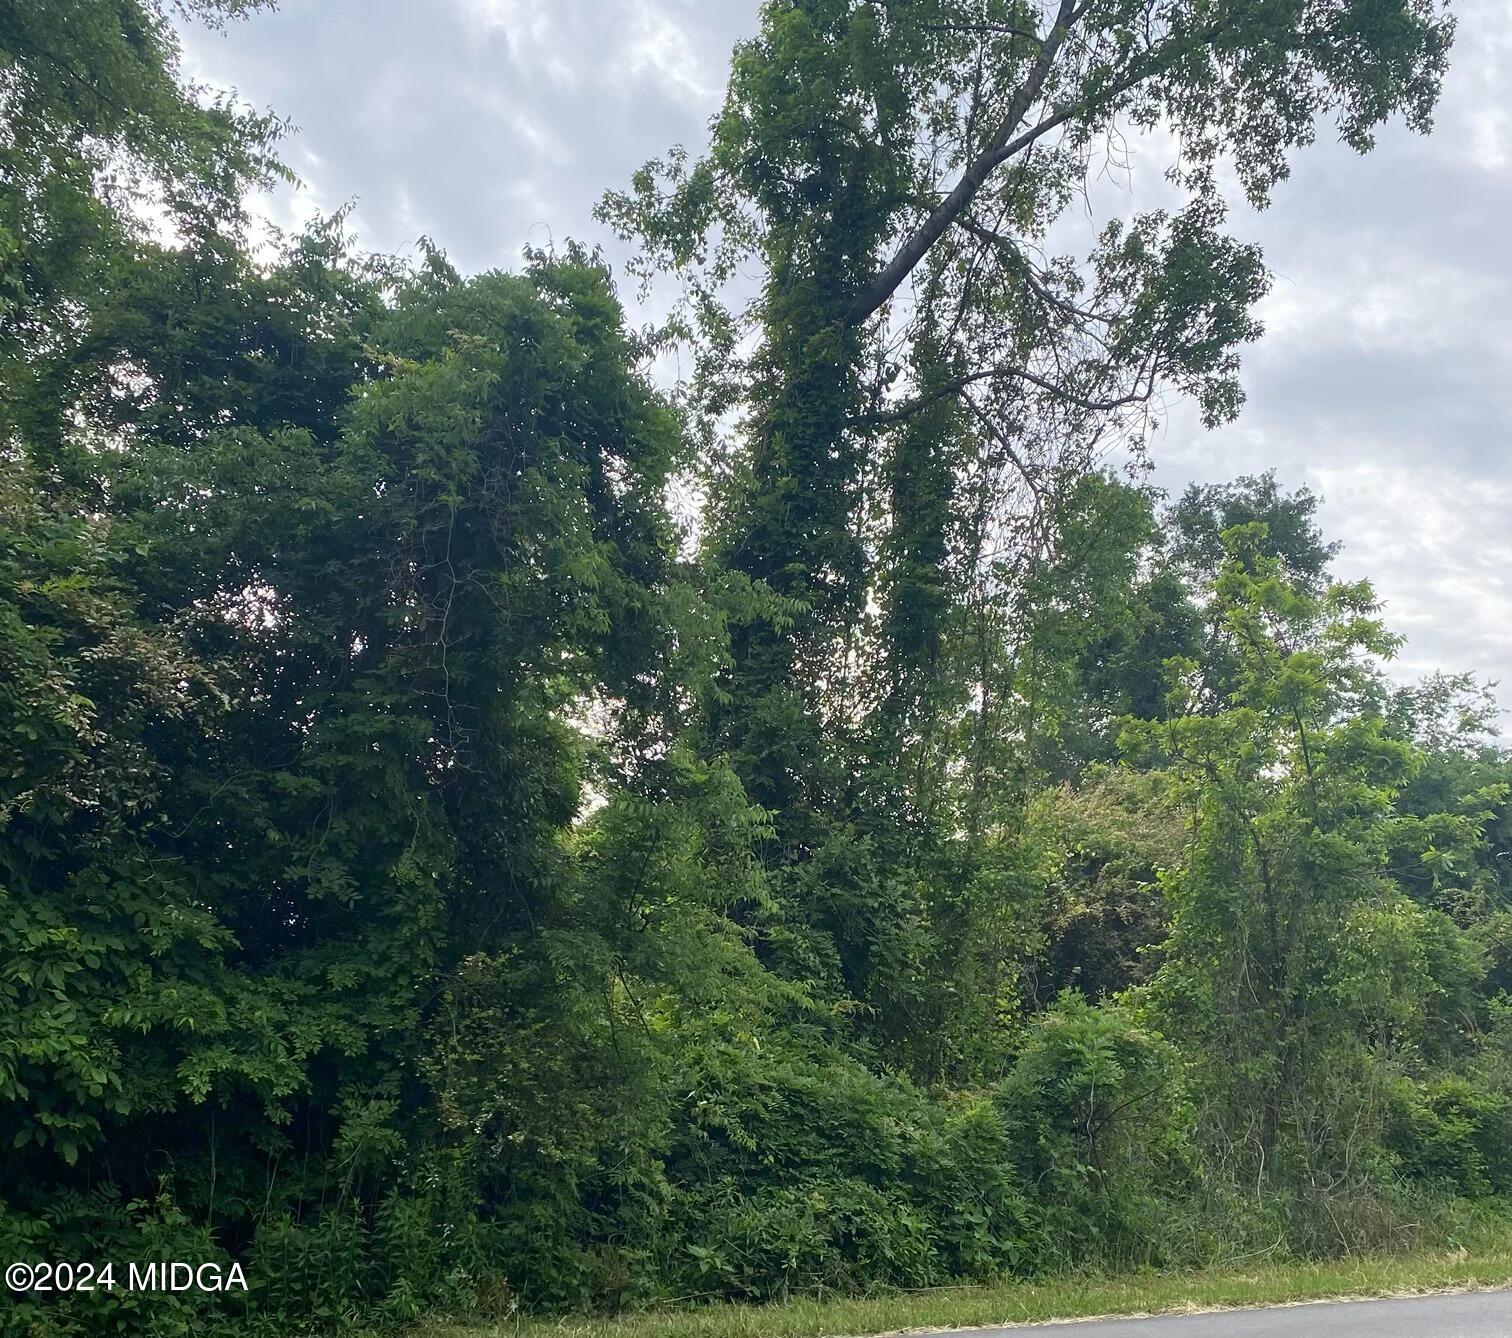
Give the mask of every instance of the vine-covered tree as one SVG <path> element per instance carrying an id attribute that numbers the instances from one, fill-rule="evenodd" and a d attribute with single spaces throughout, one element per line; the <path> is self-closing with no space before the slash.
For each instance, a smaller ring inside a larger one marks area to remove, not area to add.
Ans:
<path id="1" fill-rule="evenodd" d="M 673 330 L 696 345 L 689 399 L 713 443 L 707 560 L 757 581 L 781 601 L 762 617 L 731 617 L 731 667 L 708 711 L 708 752 L 729 756 L 751 797 L 777 814 L 777 861 L 791 870 L 793 915 L 818 933 L 809 955 L 834 961 L 836 984 L 882 1020 L 923 1006 L 897 982 L 930 974 L 925 959 L 954 960 L 983 922 L 977 852 L 952 850 L 959 832 L 979 839 L 1012 816 L 1044 716 L 1041 591 L 1076 561 L 1078 494 L 1091 467 L 1115 442 L 1138 449 L 1163 394 L 1187 394 L 1215 424 L 1239 409 L 1238 350 L 1260 331 L 1251 309 L 1268 282 L 1258 250 L 1224 234 L 1226 180 L 1262 205 L 1325 118 L 1357 150 L 1393 114 L 1427 128 L 1453 26 L 1433 0 L 1343 6 L 1299 0 L 1212 0 L 854 4 L 847 0 L 776 0 L 763 8 L 761 34 L 738 47 L 709 152 L 650 163 L 601 215 L 643 246 L 643 273 L 674 272 L 687 299 Z M 1170 143 L 1172 206 L 1134 218 L 1106 217 L 1078 244 L 1072 205 L 1087 197 L 1111 136 L 1159 132 Z M 760 291 L 742 306 L 729 282 L 755 260 Z"/>

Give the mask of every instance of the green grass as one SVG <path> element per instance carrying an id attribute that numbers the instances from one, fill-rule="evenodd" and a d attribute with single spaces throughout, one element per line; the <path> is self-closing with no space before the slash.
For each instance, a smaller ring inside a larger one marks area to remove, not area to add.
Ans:
<path id="1" fill-rule="evenodd" d="M 1511 1239 L 1486 1249 L 1404 1257 L 1373 1256 L 1318 1264 L 1273 1264 L 1189 1273 L 1069 1277 L 1043 1282 L 944 1289 L 867 1298 L 802 1299 L 766 1306 L 723 1305 L 638 1312 L 611 1319 L 524 1319 L 481 1328 L 439 1324 L 421 1327 L 422 1338 L 797 1338 L 886 1333 L 910 1328 L 982 1326 L 1108 1315 L 1130 1315 L 1495 1286 L 1512 1284 L 1512 1243 Z"/>

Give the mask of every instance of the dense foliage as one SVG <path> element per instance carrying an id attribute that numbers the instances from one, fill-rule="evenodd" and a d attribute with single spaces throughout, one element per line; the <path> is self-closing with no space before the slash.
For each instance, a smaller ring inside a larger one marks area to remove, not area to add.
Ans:
<path id="1" fill-rule="evenodd" d="M 1263 475 L 1166 499 L 1141 483 L 1142 443 L 1161 393 L 1194 395 L 1211 422 L 1238 412 L 1237 356 L 1266 280 L 1258 252 L 1222 233 L 1224 180 L 1262 202 L 1325 114 L 1358 149 L 1391 113 L 1426 129 L 1451 30 L 1432 0 L 1069 0 L 1059 4 L 774 0 L 737 54 L 708 156 L 653 164 L 602 210 L 685 298 L 666 328 L 632 332 L 600 257 L 574 247 L 470 278 L 429 248 L 412 262 L 359 255 L 338 218 L 258 248 L 245 236 L 243 193 L 276 174 L 276 125 L 180 83 L 169 15 L 145 0 L 20 1 L 0 14 L 0 1255 L 27 1260 L 239 1260 L 250 1292 L 25 1294 L 2 1321 L 24 1334 L 303 1332 L 415 1317 L 941 1283 L 1086 1265 L 1133 1266 L 1413 1243 L 1512 1196 L 1512 759 L 1491 742 L 1492 704 L 1463 677 L 1398 688 L 1381 669 L 1395 647 L 1366 585 L 1335 583 L 1313 496 Z M 1098 225 L 1087 256 L 1058 255 L 1107 133 L 1160 125 L 1178 146 L 1177 209 Z M 667 393 L 646 370 L 674 342 L 692 346 L 691 379 Z M 674 518 L 668 489 L 693 479 L 708 501 L 693 526 Z M 196 18 L 231 20 L 257 5 L 200 0 Z"/>

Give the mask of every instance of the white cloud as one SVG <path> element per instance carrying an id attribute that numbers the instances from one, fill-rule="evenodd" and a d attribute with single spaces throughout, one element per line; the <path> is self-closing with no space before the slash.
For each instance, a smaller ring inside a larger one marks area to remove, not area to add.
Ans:
<path id="1" fill-rule="evenodd" d="M 637 81 L 652 80 L 671 90 L 692 114 L 706 116 L 721 96 L 725 68 L 723 61 L 712 65 L 701 60 L 689 33 L 686 13 L 673 13 L 647 0 L 636 0 L 632 7 L 634 17 L 630 38 L 623 52 L 623 68 Z"/>

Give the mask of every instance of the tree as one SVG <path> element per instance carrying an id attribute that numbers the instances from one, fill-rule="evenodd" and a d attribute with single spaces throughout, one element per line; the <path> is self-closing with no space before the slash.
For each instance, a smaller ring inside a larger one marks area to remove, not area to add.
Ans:
<path id="1" fill-rule="evenodd" d="M 1159 508 L 1159 518 L 1153 516 L 1140 563 L 1119 615 L 1105 618 L 1106 630 L 1082 651 L 1080 670 L 1091 703 L 1108 723 L 1126 715 L 1155 720 L 1166 712 L 1164 663 L 1175 656 L 1197 661 L 1210 709 L 1221 710 L 1236 685 L 1239 671 L 1223 627 L 1223 608 L 1209 601 L 1208 593 L 1228 555 L 1222 535 L 1239 525 L 1264 524 L 1264 538 L 1254 552 L 1278 559 L 1287 577 L 1311 593 L 1321 592 L 1338 545 L 1325 543 L 1315 517 L 1320 499 L 1305 488 L 1284 493 L 1272 472 L 1219 485 L 1190 485 L 1175 503 Z M 1106 725 L 1083 746 L 1089 755 L 1107 758 L 1115 749 L 1115 729 Z"/>
<path id="2" fill-rule="evenodd" d="M 1176 713 L 1168 721 L 1131 726 L 1130 741 L 1154 747 L 1181 779 L 1196 817 L 1189 860 L 1168 878 L 1174 918 L 1149 995 L 1168 1028 L 1189 1038 L 1209 1108 L 1203 1126 L 1217 1164 L 1239 1183 L 1300 1184 L 1307 1194 L 1355 1191 L 1370 1169 L 1360 1161 L 1379 1140 L 1389 1075 L 1410 1070 L 1437 1027 L 1433 1002 L 1475 975 L 1473 949 L 1445 916 L 1418 908 L 1402 891 L 1393 872 L 1398 841 L 1418 820 L 1397 815 L 1394 804 L 1420 763 L 1411 746 L 1392 735 L 1379 709 L 1374 659 L 1391 654 L 1397 644 L 1381 625 L 1368 584 L 1334 585 L 1314 595 L 1268 552 L 1265 526 L 1257 523 L 1228 530 L 1212 605 L 1237 666 L 1237 686 L 1221 710 L 1205 712 L 1193 696 L 1195 664 L 1174 660 Z M 1461 829 L 1466 845 L 1479 843 L 1479 830 Z"/>
<path id="3" fill-rule="evenodd" d="M 163 251 L 138 262 L 79 345 L 95 355 L 65 448 L 107 428 L 116 449 L 78 451 L 94 473 L 27 499 L 33 467 L 15 463 L 5 490 L 4 659 L 16 682 L 0 699 L 16 747 L 7 767 L 0 888 L 6 904 L 3 1087 L 15 1131 L 4 1152 L 6 1238 L 41 1229 L 60 1255 L 151 1228 L 181 1251 L 209 1227 L 257 1252 L 290 1313 L 366 1289 L 372 1303 L 423 1283 L 427 1257 L 383 1226 L 401 1208 L 423 1234 L 446 1194 L 476 1213 L 478 1168 L 457 1151 L 447 1172 L 395 1157 L 409 1143 L 445 1160 L 445 1106 L 482 1120 L 443 1071 L 421 1071 L 436 1026 L 504 996 L 514 1024 L 568 1042 L 599 982 L 572 974 L 593 955 L 573 936 L 578 892 L 564 839 L 584 803 L 590 753 L 602 784 L 626 783 L 625 752 L 647 757 L 702 653 L 680 630 L 675 534 L 662 491 L 682 446 L 676 419 L 639 376 L 604 270 L 584 254 L 536 262 L 528 275 L 461 280 L 438 256 L 409 276 L 347 264 L 339 237 L 317 233 L 267 270 L 232 251 Z M 171 1148 L 167 1165 L 123 1165 L 111 1147 Z M 547 1140 L 567 1115 L 550 1105 L 521 1136 Z M 339 1247 L 353 1267 L 329 1276 L 309 1261 Z M 102 499 L 93 517 L 76 514 L 79 495 Z M 603 704 L 591 726 L 576 714 L 590 698 Z M 125 361 L 136 371 L 124 389 L 109 374 Z"/>
<path id="4" fill-rule="evenodd" d="M 5 74 L 0 113 L 0 375 L 6 387 L 0 432 L 10 450 L 53 451 L 62 430 L 58 420 L 72 403 L 67 350 L 88 327 L 98 298 L 113 291 L 111 273 L 128 249 L 150 236 L 153 213 L 158 228 L 200 238 L 237 227 L 244 192 L 281 172 L 272 151 L 281 123 L 183 86 L 178 73 L 178 48 L 163 4 L 156 0 L 80 0 L 63 13 L 43 0 L 16 0 L 0 16 L 0 70 Z M 191 0 L 179 9 L 216 25 L 258 8 L 263 0 Z M 66 468 L 63 461 L 48 459 L 49 469 Z"/>
<path id="5" fill-rule="evenodd" d="M 1172 559 L 1201 583 L 1210 582 L 1229 555 L 1222 535 L 1240 525 L 1264 524 L 1265 528 L 1264 552 L 1278 559 L 1289 579 L 1315 594 L 1326 584 L 1329 563 L 1339 550 L 1339 544 L 1324 542 L 1316 517 L 1320 499 L 1304 486 L 1289 494 L 1280 490 L 1273 470 L 1258 476 L 1243 477 L 1225 485 L 1189 485 L 1167 514 L 1167 522 L 1174 534 Z"/>
<path id="6" fill-rule="evenodd" d="M 1023 641 L 1014 603 L 1057 543 L 1053 525 L 1100 450 L 1113 440 L 1140 441 L 1159 394 L 1189 393 L 1212 423 L 1238 411 L 1238 349 L 1259 332 L 1250 310 L 1267 285 L 1258 251 L 1224 236 L 1218 162 L 1230 162 L 1250 199 L 1263 203 L 1322 116 L 1333 116 L 1346 143 L 1368 149 L 1373 126 L 1397 112 L 1426 129 L 1453 28 L 1432 0 L 1351 7 L 1291 0 L 1182 1 L 1154 9 L 1125 0 L 1028 6 L 994 1 L 965 16 L 957 4 L 855 5 L 839 0 L 768 4 L 759 36 L 736 49 L 727 99 L 703 159 L 675 153 L 605 200 L 602 215 L 644 245 L 643 274 L 672 270 L 684 284 L 685 312 L 667 333 L 698 342 L 690 400 L 711 446 L 736 425 L 711 458 L 707 558 L 776 594 L 775 614 L 732 618 L 732 667 L 707 705 L 707 751 L 729 757 L 753 799 L 777 813 L 777 860 L 794 871 L 793 913 L 819 931 L 812 953 L 839 963 L 839 984 L 866 999 L 870 947 L 913 925 L 904 956 L 933 950 L 933 879 L 899 873 L 931 857 L 876 842 L 863 815 L 877 810 L 879 787 L 929 785 L 886 807 L 933 816 L 940 833 L 910 850 L 940 849 L 961 814 L 979 836 L 994 819 L 955 792 L 949 777 L 971 776 L 1017 743 Z M 1179 206 L 1100 227 L 1083 257 L 1049 253 L 1107 135 L 1162 125 L 1173 133 Z M 897 738 L 906 703 L 905 747 L 951 760 L 894 768 L 867 782 L 869 723 Z M 855 880 L 842 918 L 811 896 L 863 847 L 880 871 Z M 725 301 L 730 279 L 750 258 L 760 266 L 760 293 L 743 311 Z M 946 684 L 923 694 L 901 676 L 922 664 Z"/>

